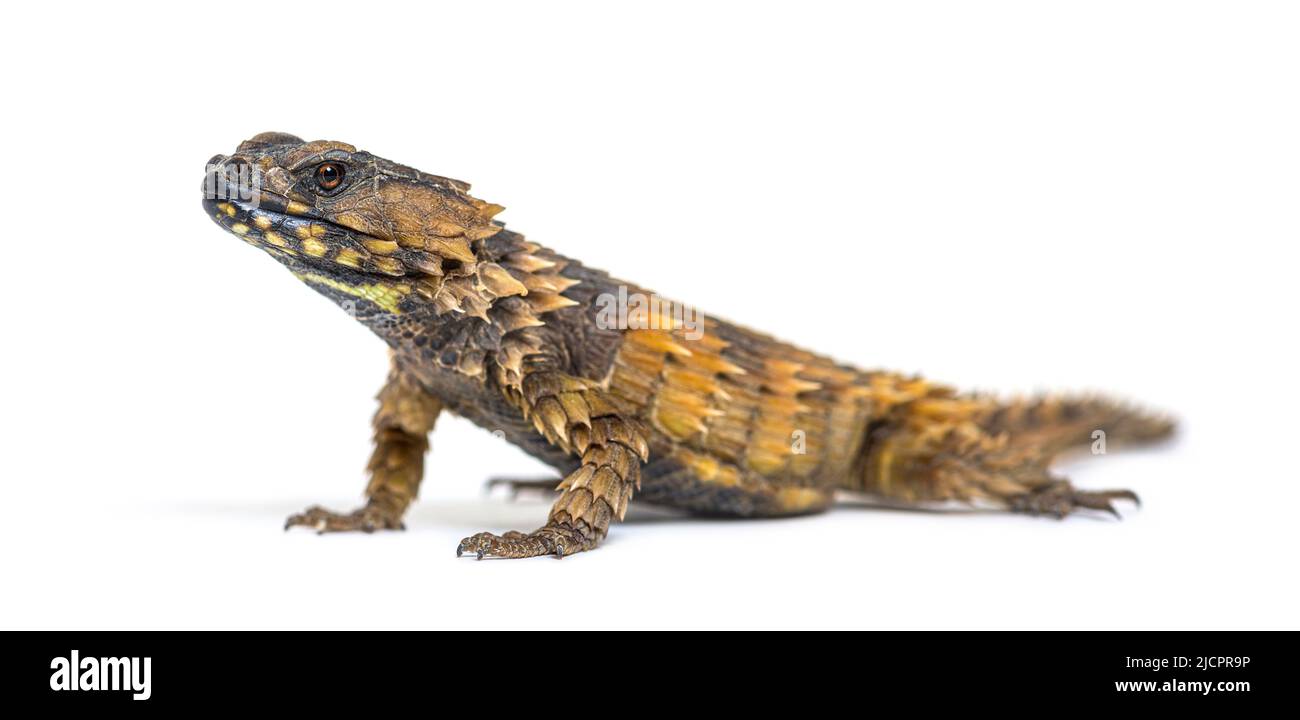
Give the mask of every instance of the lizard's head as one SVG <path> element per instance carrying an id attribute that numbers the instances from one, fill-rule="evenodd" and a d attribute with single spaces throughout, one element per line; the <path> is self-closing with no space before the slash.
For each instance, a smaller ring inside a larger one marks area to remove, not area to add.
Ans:
<path id="1" fill-rule="evenodd" d="M 536 316 L 578 304 L 561 294 L 578 281 L 560 275 L 564 262 L 492 220 L 504 208 L 470 197 L 467 183 L 421 172 L 332 140 L 307 142 L 289 134 L 269 132 L 242 142 L 233 155 L 219 155 L 208 161 L 203 206 L 219 226 L 276 258 L 303 280 L 342 305 L 362 304 L 367 316 L 400 314 L 415 307 L 430 308 L 437 314 L 480 319 L 484 330 L 504 336 L 542 323 Z"/>
<path id="2" fill-rule="evenodd" d="M 438 276 L 478 260 L 473 243 L 496 234 L 502 227 L 491 220 L 502 208 L 468 196 L 469 185 L 456 180 L 430 175 L 377 157 L 345 143 L 329 141 L 306 142 L 287 133 L 262 133 L 240 144 L 233 156 L 218 155 L 209 161 L 205 180 L 204 206 L 219 225 L 282 260 L 292 259 L 325 271 L 339 269 L 394 276 L 417 272 Z"/>

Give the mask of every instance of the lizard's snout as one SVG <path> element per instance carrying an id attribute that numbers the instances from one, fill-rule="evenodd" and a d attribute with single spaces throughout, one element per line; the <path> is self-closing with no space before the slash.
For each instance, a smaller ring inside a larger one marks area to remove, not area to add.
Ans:
<path id="1" fill-rule="evenodd" d="M 258 177 L 250 163 L 237 156 L 229 156 L 218 154 L 209 159 L 205 166 L 204 191 L 206 199 L 233 199 L 220 194 L 227 188 L 237 188 L 247 191 L 253 190 L 258 183 Z"/>

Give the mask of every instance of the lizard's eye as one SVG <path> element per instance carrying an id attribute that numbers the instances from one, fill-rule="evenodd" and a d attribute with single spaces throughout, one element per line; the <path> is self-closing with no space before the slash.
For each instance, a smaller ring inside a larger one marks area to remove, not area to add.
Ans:
<path id="1" fill-rule="evenodd" d="M 339 187 L 343 181 L 344 175 L 344 168 L 341 164 L 333 162 L 326 162 L 317 167 L 315 173 L 316 184 L 323 190 L 330 191 Z"/>

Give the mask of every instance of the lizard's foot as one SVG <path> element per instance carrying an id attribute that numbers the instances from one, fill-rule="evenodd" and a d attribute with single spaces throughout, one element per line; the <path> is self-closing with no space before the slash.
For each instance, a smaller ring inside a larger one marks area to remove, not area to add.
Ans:
<path id="1" fill-rule="evenodd" d="M 400 513 L 396 513 L 391 509 L 369 502 L 366 506 L 345 514 L 333 512 L 319 506 L 312 506 L 303 512 L 290 516 L 285 523 L 286 530 L 294 526 L 302 526 L 314 528 L 318 533 L 356 531 L 370 533 L 377 529 L 394 530 L 405 530 Z"/>
<path id="2" fill-rule="evenodd" d="M 500 536 L 484 532 L 463 539 L 457 547 L 457 558 L 467 553 L 476 555 L 481 561 L 484 557 L 501 558 L 522 558 L 553 554 L 559 558 L 594 547 L 581 532 L 563 525 L 549 524 L 529 534 L 515 531 L 507 532 Z"/>
<path id="3" fill-rule="evenodd" d="M 1079 508 L 1084 508 L 1108 512 L 1117 518 L 1121 517 L 1111 501 L 1118 499 L 1126 499 L 1140 505 L 1139 497 L 1130 490 L 1084 491 L 1074 488 L 1068 481 L 1058 480 L 1027 493 L 1008 498 L 1009 506 L 1012 511 L 1035 515 L 1051 515 L 1059 518 L 1063 518 Z"/>
<path id="4" fill-rule="evenodd" d="M 490 494 L 498 487 L 506 487 L 509 491 L 509 496 L 511 500 L 517 499 L 521 493 L 528 492 L 549 495 L 557 490 L 557 485 L 563 480 L 557 477 L 535 478 L 494 477 L 489 479 L 485 485 L 485 492 Z"/>

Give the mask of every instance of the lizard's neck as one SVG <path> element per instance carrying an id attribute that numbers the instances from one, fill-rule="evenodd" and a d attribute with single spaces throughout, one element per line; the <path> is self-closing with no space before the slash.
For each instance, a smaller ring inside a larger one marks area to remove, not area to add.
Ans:
<path id="1" fill-rule="evenodd" d="M 567 262 L 555 254 L 513 232 L 504 229 L 492 236 L 474 243 L 474 261 L 443 261 L 437 272 L 413 272 L 401 277 L 382 276 L 299 261 L 285 263 L 294 274 L 375 332 L 403 356 L 420 359 L 423 363 L 481 379 L 495 372 L 498 381 L 508 385 L 518 379 L 523 358 L 535 352 L 540 344 L 534 331 L 546 324 L 549 314 L 579 304 L 562 293 L 579 282 L 561 274 Z"/>

